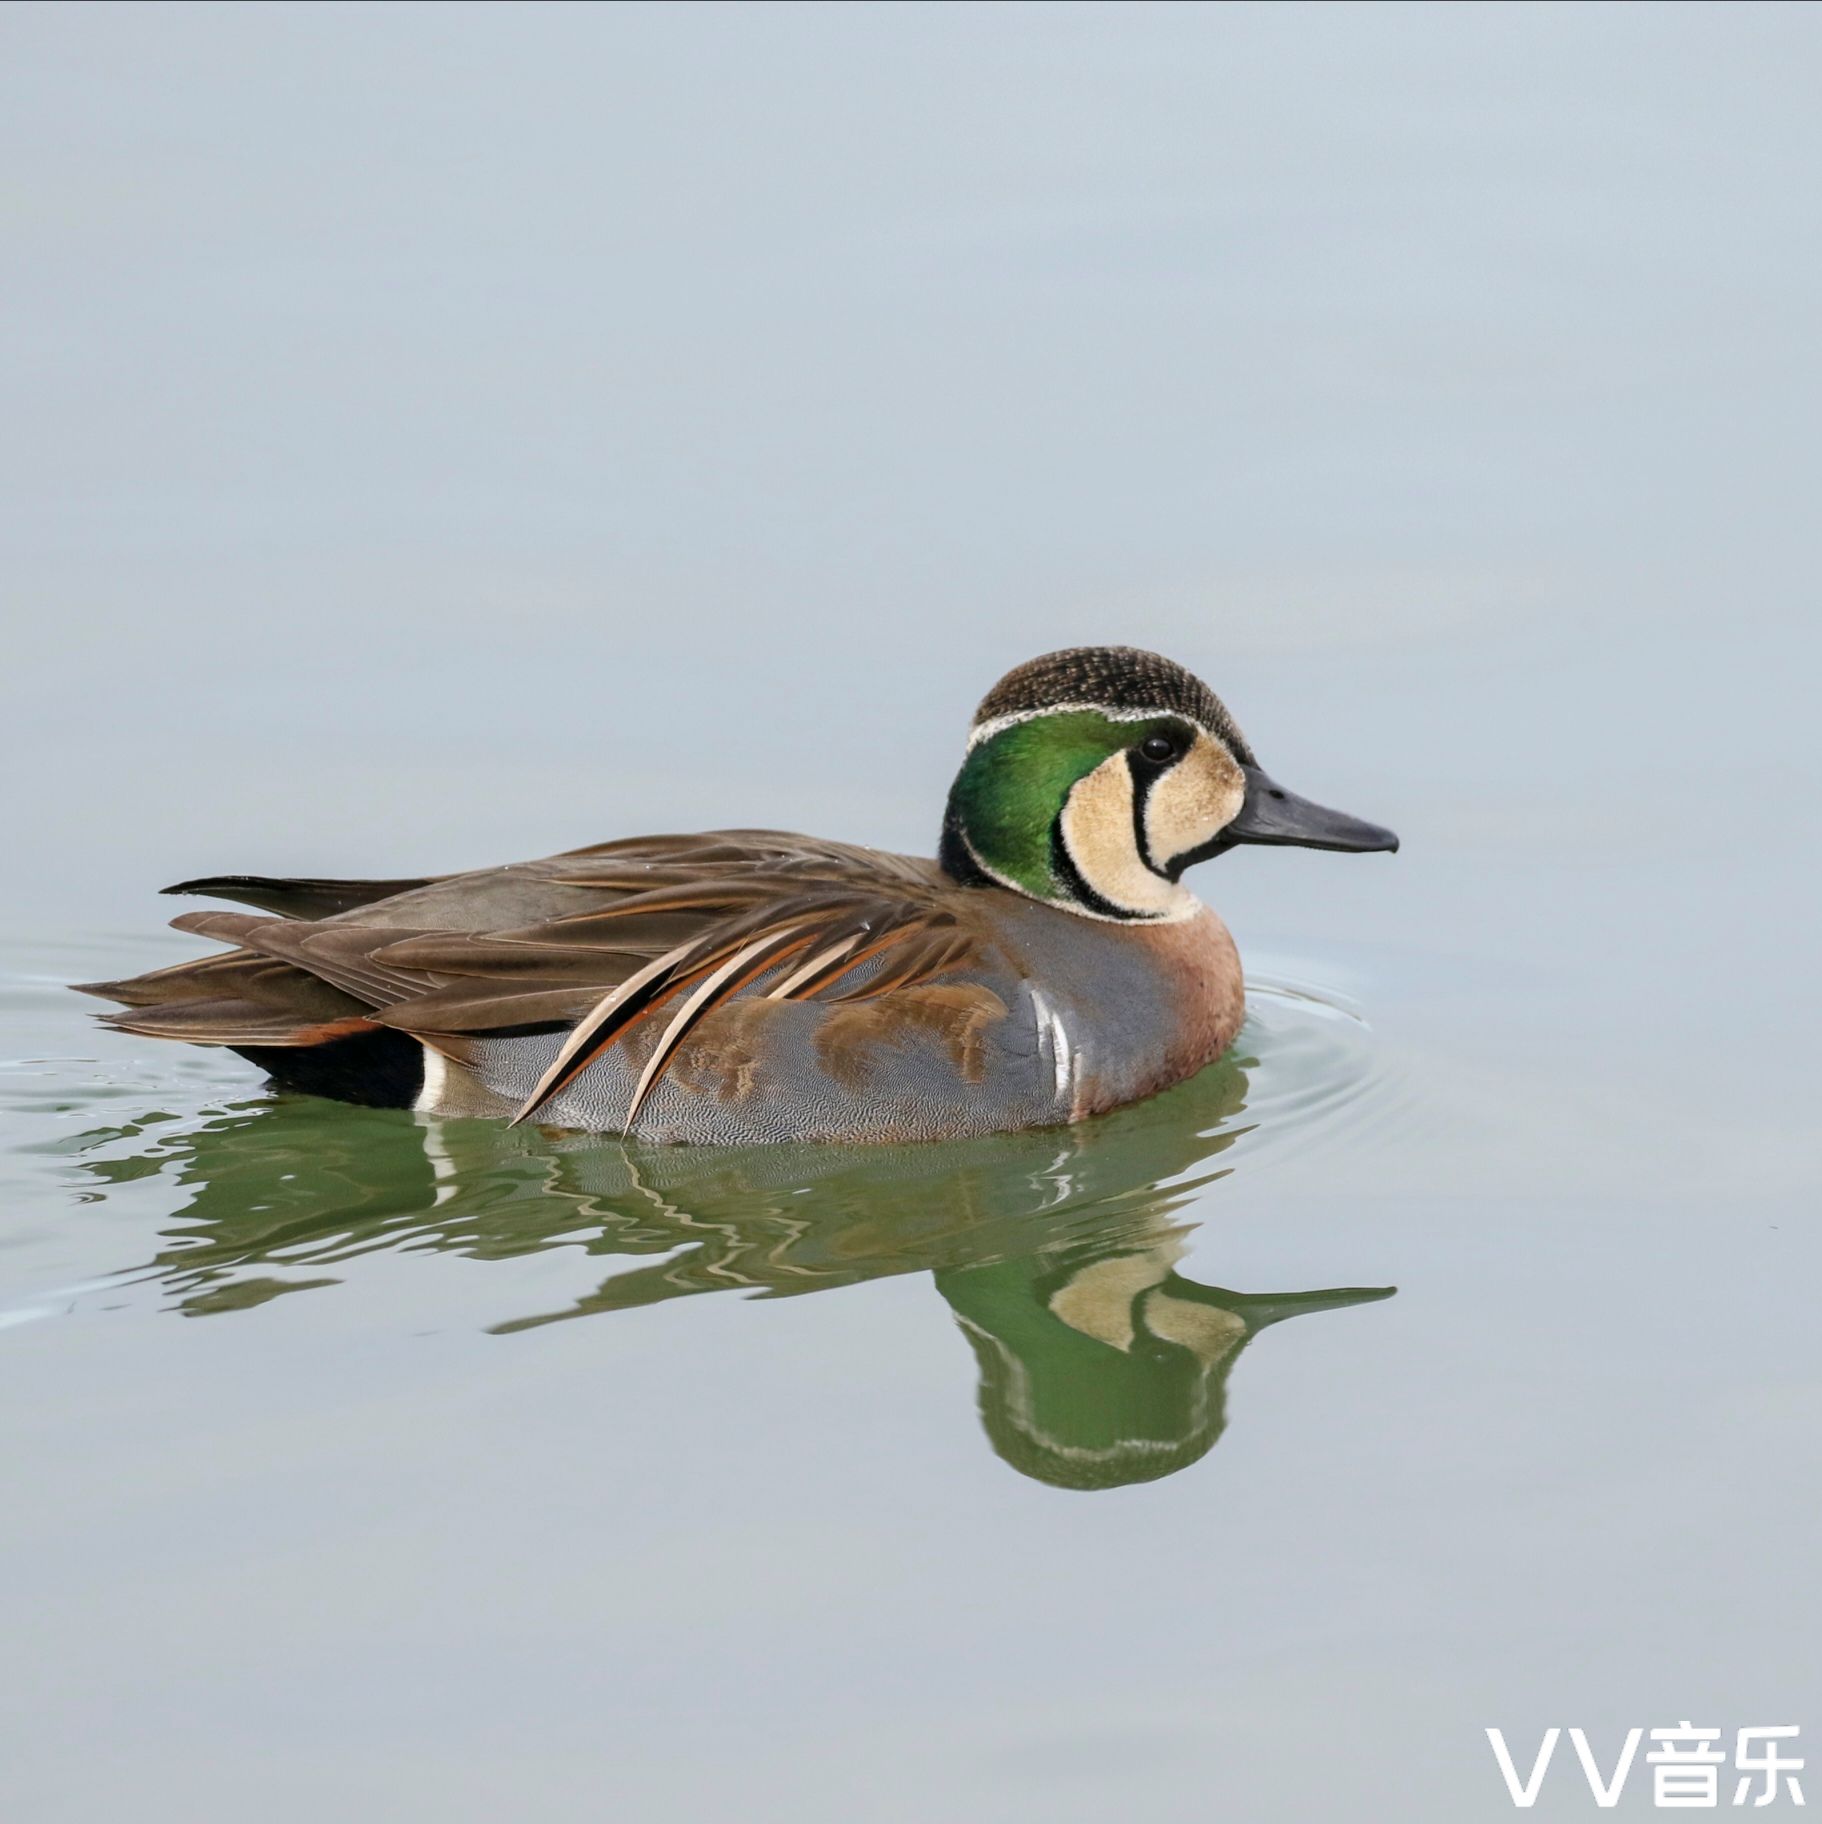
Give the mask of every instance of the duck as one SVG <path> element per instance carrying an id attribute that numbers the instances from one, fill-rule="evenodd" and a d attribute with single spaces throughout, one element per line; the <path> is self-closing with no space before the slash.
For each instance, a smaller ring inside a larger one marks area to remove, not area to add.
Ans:
<path id="1" fill-rule="evenodd" d="M 1357 852 L 1396 852 L 1391 830 L 1319 805 L 1275 783 L 1210 687 L 1157 653 L 1116 645 L 1053 651 L 1011 670 L 979 702 L 931 859 L 782 831 L 742 829 L 612 840 L 540 860 L 438 876 L 377 880 L 222 875 L 163 889 L 252 909 L 187 911 L 172 927 L 229 947 L 124 980 L 74 985 L 118 1004 L 102 1021 L 116 1031 L 229 1049 L 265 1071 L 275 1089 L 442 1117 L 481 1117 L 674 1145 L 936 1141 L 1072 1124 L 1157 1094 L 1205 1069 L 1232 1045 L 1246 1011 L 1242 965 L 1227 926 L 1182 880 L 1188 869 L 1249 844 Z"/>

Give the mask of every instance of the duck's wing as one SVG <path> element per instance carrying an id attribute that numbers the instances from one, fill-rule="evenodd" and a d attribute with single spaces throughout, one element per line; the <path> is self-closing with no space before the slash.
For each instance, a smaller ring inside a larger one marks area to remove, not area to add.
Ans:
<path id="1" fill-rule="evenodd" d="M 190 895 L 222 899 L 290 918 L 317 918 L 331 916 L 432 885 L 441 876 L 388 880 L 353 880 L 318 878 L 283 878 L 246 875 L 229 875 L 189 880 L 161 889 L 166 895 Z"/>
<path id="2" fill-rule="evenodd" d="M 637 1026 L 658 1033 L 645 1056 L 636 1108 L 688 1034 L 715 1009 L 747 989 L 775 1000 L 867 1001 L 933 981 L 975 954 L 980 939 L 963 893 L 930 861 L 776 832 L 733 831 L 612 843 L 480 874 L 445 877 L 321 919 L 197 911 L 172 921 L 177 928 L 239 946 L 232 953 L 94 989 L 129 1004 L 110 1023 L 127 1030 L 218 1044 L 315 1044 L 362 1027 L 402 1030 L 458 1061 L 478 1036 L 569 1028 L 568 1037 L 519 1116 L 529 1115 Z"/>

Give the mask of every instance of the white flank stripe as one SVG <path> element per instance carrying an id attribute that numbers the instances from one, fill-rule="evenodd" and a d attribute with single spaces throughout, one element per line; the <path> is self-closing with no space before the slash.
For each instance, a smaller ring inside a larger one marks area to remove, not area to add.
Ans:
<path id="1" fill-rule="evenodd" d="M 1030 990 L 1032 1002 L 1039 1017 L 1040 1046 L 1052 1058 L 1055 1094 L 1060 1104 L 1069 1105 L 1074 1061 L 1074 1055 L 1066 1029 L 1060 1017 L 1040 991 L 1034 985 Z"/>
<path id="2" fill-rule="evenodd" d="M 416 1112 L 432 1114 L 439 1112 L 446 1086 L 446 1064 L 441 1054 L 427 1045 L 422 1045 L 423 1057 L 423 1086 L 413 1105 Z"/>

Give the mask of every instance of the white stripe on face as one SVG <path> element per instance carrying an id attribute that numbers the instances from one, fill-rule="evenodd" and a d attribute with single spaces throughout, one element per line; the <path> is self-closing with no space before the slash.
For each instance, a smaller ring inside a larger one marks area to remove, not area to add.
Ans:
<path id="1" fill-rule="evenodd" d="M 1076 713 L 1091 713 L 1107 721 L 1117 723 L 1154 721 L 1164 712 L 1154 708 L 1117 708 L 1098 703 L 1084 701 L 1059 703 L 997 716 L 975 726 L 970 734 L 967 746 L 970 751 L 1007 729 L 1049 716 Z"/>

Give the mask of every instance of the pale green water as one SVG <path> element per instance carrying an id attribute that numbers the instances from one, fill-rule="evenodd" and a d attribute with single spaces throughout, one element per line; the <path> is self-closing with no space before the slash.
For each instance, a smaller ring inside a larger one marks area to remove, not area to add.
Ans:
<path id="1" fill-rule="evenodd" d="M 982 1363 L 988 1433 L 1016 1468 L 1073 1486 L 1139 1482 L 1201 1455 L 1219 1436 L 1226 1374 L 1253 1331 L 1290 1315 L 1389 1297 L 1391 1288 L 1324 1288 L 1255 1297 L 1190 1283 L 1172 1270 L 1188 1239 L 1180 1213 L 1248 1158 L 1293 1131 L 1306 1135 L 1362 1092 L 1363 1038 L 1349 1014 L 1270 985 L 1258 992 L 1247 1044 L 1178 1092 L 1079 1128 L 943 1146 L 745 1149 L 655 1148 L 333 1105 L 310 1097 L 248 1096 L 232 1065 L 205 1069 L 232 1088 L 208 1097 L 197 1071 L 185 1095 L 167 1066 L 166 1107 L 151 1109 L 120 1084 L 68 1092 L 69 1060 L 19 1064 L 21 1110 L 72 1124 L 75 1131 L 20 1151 L 48 1162 L 73 1202 L 120 1217 L 140 1205 L 159 1235 L 150 1257 L 41 1294 L 6 1314 L 14 1325 L 145 1295 L 188 1317 L 249 1310 L 285 1293 L 340 1286 L 370 1254 L 443 1252 L 500 1263 L 549 1251 L 578 1252 L 609 1275 L 568 1305 L 503 1313 L 488 1329 L 505 1335 L 569 1317 L 626 1310 L 693 1293 L 737 1290 L 783 1297 L 926 1273 L 990 1359 Z M 1144 1347 L 1128 1333 L 1156 1297 L 1169 1301 Z"/>
<path id="2" fill-rule="evenodd" d="M 1582 1724 L 1606 1762 L 1629 1726 L 1822 1722 L 1816 1091 L 1818 164 L 1814 9 L 1082 9 L 10 11 L 0 28 L 6 272 L 0 1025 L 0 1767 L 7 1820 L 453 1819 L 1099 1820 L 1114 1812 L 1284 1822 L 1513 1816 L 1482 1734 Z M 1284 783 L 1400 829 L 1397 858 L 1241 852 L 1199 873 L 1247 956 L 1254 1012 L 1235 1058 L 1167 1097 L 1072 1132 L 887 1152 L 659 1153 L 270 1097 L 238 1060 L 99 1034 L 64 984 L 179 958 L 160 884 L 221 869 L 387 875 L 481 864 L 641 831 L 764 823 L 927 852 L 971 703 L 1004 667 L 1049 646 L 1105 637 L 1157 646 L 1210 677 Z M 1571 1761 L 1533 1816 L 1595 1815 Z M 1653 1811 L 1642 1764 L 1620 1812 Z"/>

